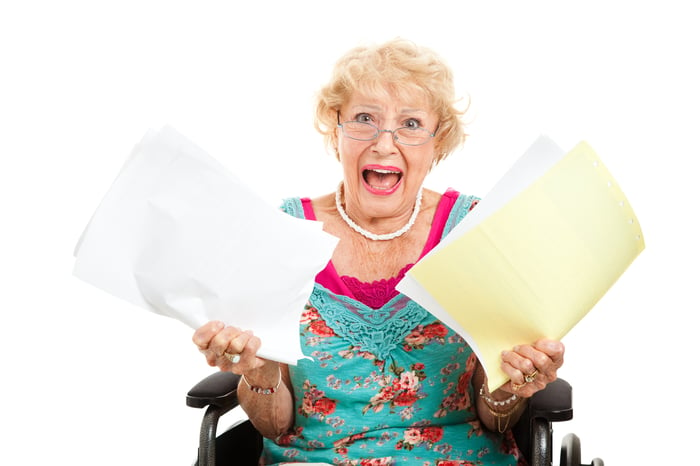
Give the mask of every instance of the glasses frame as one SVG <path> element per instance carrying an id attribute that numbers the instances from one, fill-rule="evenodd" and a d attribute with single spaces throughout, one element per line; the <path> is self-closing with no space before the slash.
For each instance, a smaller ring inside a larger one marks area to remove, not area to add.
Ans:
<path id="1" fill-rule="evenodd" d="M 393 130 L 386 129 L 382 129 L 371 123 L 349 120 L 342 123 L 340 121 L 340 112 L 337 112 L 337 127 L 341 128 L 343 135 L 351 139 L 359 141 L 372 141 L 377 139 L 382 132 L 390 133 L 394 141 L 399 144 L 407 146 L 420 146 L 426 144 L 432 138 L 434 138 L 439 128 L 439 124 L 434 132 L 431 133 L 429 130 L 423 127 L 413 128 L 406 126 L 402 126 Z M 375 133 L 373 137 L 369 138 L 360 138 L 354 137 L 346 133 L 344 125 L 348 123 L 362 124 L 375 128 Z M 407 143 L 400 140 L 396 132 L 403 129 L 408 129 L 412 130 L 419 129 L 423 130 L 427 136 L 426 140 L 420 143 L 416 144 Z"/>

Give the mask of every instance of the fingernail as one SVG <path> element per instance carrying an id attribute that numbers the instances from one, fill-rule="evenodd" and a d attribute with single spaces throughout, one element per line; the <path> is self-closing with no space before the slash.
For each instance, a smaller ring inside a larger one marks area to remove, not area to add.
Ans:
<path id="1" fill-rule="evenodd" d="M 550 341 L 552 342 L 548 342 L 548 345 L 549 349 L 556 351 L 560 349 L 561 348 L 561 344 L 560 343 L 555 341 Z"/>

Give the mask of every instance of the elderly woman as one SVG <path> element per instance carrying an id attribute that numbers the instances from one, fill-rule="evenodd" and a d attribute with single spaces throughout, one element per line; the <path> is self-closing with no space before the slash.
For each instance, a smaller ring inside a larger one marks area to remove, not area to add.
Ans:
<path id="1" fill-rule="evenodd" d="M 380 45 L 353 49 L 336 64 L 330 83 L 319 92 L 315 123 L 342 165 L 343 177 L 335 192 L 314 199 L 294 198 L 285 200 L 282 208 L 291 215 L 323 222 L 324 229 L 340 239 L 329 264 L 317 275 L 315 286 L 300 321 L 300 339 L 305 354 L 311 357 L 289 366 L 255 356 L 261 342 L 251 331 L 213 321 L 199 328 L 192 337 L 211 365 L 243 375 L 239 397 L 245 411 L 266 440 L 261 464 L 321 462 L 348 465 L 467 465 L 476 464 L 513 465 L 525 463 L 508 429 L 520 415 L 526 399 L 555 379 L 563 360 L 564 347 L 560 342 L 544 340 L 503 349 L 502 366 L 511 381 L 493 392 L 488 392 L 483 368 L 466 342 L 425 309 L 394 289 L 404 274 L 442 239 L 475 205 L 478 199 L 451 190 L 441 193 L 422 187 L 429 170 L 464 142 L 464 130 L 456 104 L 451 70 L 431 51 L 400 39 Z M 464 312 L 481 312 L 464 302 Z"/>

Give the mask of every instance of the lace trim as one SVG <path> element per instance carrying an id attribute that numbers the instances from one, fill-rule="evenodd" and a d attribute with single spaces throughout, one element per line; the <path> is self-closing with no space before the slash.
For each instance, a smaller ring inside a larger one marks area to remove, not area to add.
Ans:
<path id="1" fill-rule="evenodd" d="M 286 213 L 301 219 L 305 218 L 302 201 L 297 197 L 293 198 L 287 198 L 283 200 L 280 209 Z"/>
<path id="2" fill-rule="evenodd" d="M 357 300 L 375 309 L 382 307 L 398 294 L 396 287 L 406 273 L 414 264 L 409 264 L 402 268 L 396 276 L 386 279 L 377 280 L 370 283 L 361 281 L 355 277 L 345 275 L 340 277 L 345 284 L 351 291 Z"/>
<path id="3" fill-rule="evenodd" d="M 467 196 L 462 194 L 458 196 L 446 222 L 443 231 L 442 240 L 479 202 L 479 198 L 473 195 Z"/>
<path id="4" fill-rule="evenodd" d="M 374 354 L 380 360 L 386 360 L 392 351 L 401 346 L 404 339 L 427 315 L 427 311 L 421 306 L 404 295 L 399 295 L 392 299 L 384 306 L 378 309 L 373 309 L 356 300 L 340 295 L 333 294 L 320 285 L 316 284 L 310 299 L 311 303 L 319 312 L 329 327 L 338 335 L 348 340 L 353 345 L 364 351 Z"/>

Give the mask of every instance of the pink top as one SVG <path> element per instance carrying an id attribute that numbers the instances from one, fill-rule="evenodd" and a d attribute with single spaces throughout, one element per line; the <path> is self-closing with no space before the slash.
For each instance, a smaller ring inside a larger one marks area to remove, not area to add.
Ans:
<path id="1" fill-rule="evenodd" d="M 399 293 L 395 287 L 414 264 L 407 264 L 396 277 L 374 281 L 370 283 L 361 281 L 354 277 L 346 276 L 339 276 L 333 264 L 330 260 L 325 269 L 316 275 L 316 281 L 331 292 L 353 298 L 374 309 L 378 309 Z M 449 188 L 442 196 L 435 213 L 428 239 L 420 256 L 421 258 L 431 250 L 441 239 L 445 225 L 459 193 Z M 316 220 L 310 198 L 301 198 L 305 219 Z"/>

